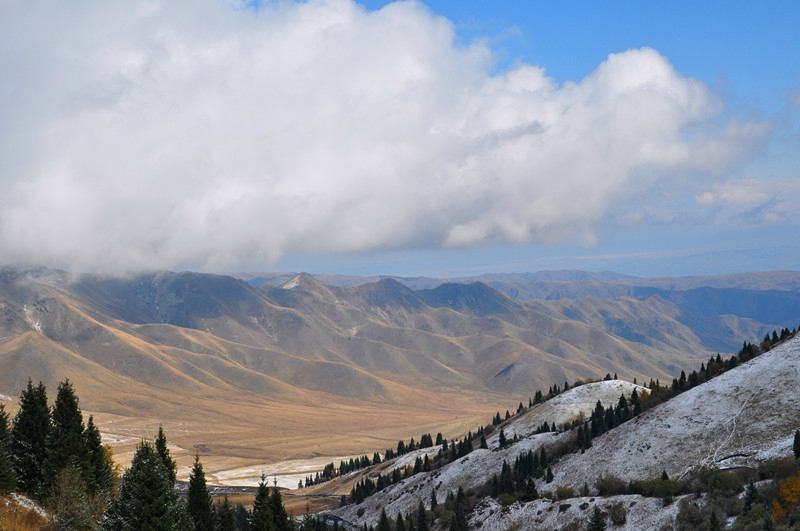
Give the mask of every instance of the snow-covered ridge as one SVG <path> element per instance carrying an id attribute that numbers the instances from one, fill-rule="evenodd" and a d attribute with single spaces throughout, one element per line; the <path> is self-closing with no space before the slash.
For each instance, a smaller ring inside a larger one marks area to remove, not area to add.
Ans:
<path id="1" fill-rule="evenodd" d="M 679 478 L 702 467 L 756 466 L 764 459 L 790 455 L 794 430 L 800 425 L 800 341 L 798 337 L 670 400 L 595 438 L 587 452 L 568 454 L 551 467 L 556 477 L 552 483 L 537 482 L 538 492 L 554 492 L 559 487 L 572 487 L 577 493 L 584 484 L 592 490 L 597 478 L 604 475 L 614 475 L 625 480 L 655 478 L 665 470 L 671 478 Z M 538 453 L 543 446 L 548 454 L 574 436 L 574 432 L 531 434 L 545 421 L 560 425 L 584 413 L 587 417 L 599 399 L 604 406 L 615 405 L 621 395 L 644 389 L 626 382 L 612 380 L 576 387 L 511 419 L 502 426 L 508 438 L 518 435 L 520 440 L 503 449 L 496 448 L 497 433 L 493 435 L 494 449 L 475 451 L 438 470 L 413 476 L 389 487 L 359 504 L 336 510 L 337 515 L 356 525 L 375 525 L 382 509 L 391 517 L 412 512 L 421 499 L 426 506 L 434 488 L 439 502 L 459 488 L 468 489 L 484 485 L 500 472 L 503 461 L 513 463 L 516 457 L 531 450 Z M 556 501 L 543 499 L 504 506 L 492 498 L 482 500 L 469 518 L 470 527 L 484 530 L 527 529 L 553 529 L 586 524 L 595 505 L 606 511 L 612 503 L 622 503 L 629 519 L 620 529 L 656 529 L 672 526 L 678 509 L 678 502 L 664 507 L 662 500 L 633 495 L 606 498 L 594 496 Z"/>
<path id="2" fill-rule="evenodd" d="M 507 425 L 503 427 L 506 438 L 523 437 L 533 434 L 544 422 L 555 423 L 559 428 L 563 425 L 583 416 L 588 420 L 598 400 L 602 403 L 604 407 L 615 406 L 618 402 L 620 395 L 625 395 L 626 399 L 630 397 L 635 389 L 640 395 L 646 388 L 621 380 L 615 379 L 585 384 L 574 387 L 556 396 L 545 402 L 536 405 L 518 417 L 514 417 Z M 499 432 L 486 439 L 491 448 L 499 446 L 498 442 Z"/>
<path id="3" fill-rule="evenodd" d="M 580 485 L 585 479 L 587 470 L 592 469 L 595 475 L 612 474 L 626 480 L 655 477 L 665 470 L 670 477 L 678 478 L 700 467 L 720 467 L 756 466 L 761 460 L 790 453 L 793 434 L 800 424 L 800 336 L 760 356 L 676 397 L 593 440 L 593 446 L 583 454 L 574 454 L 554 467 L 555 484 L 567 486 Z"/>

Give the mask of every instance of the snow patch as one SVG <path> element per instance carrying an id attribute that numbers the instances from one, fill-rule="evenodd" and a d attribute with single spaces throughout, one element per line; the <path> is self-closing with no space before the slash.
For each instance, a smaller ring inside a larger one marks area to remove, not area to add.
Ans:
<path id="1" fill-rule="evenodd" d="M 23 309 L 25 316 L 26 321 L 30 324 L 33 329 L 42 334 L 42 328 L 41 323 L 39 319 L 35 319 L 30 309 L 27 304 L 23 305 Z"/>
<path id="2" fill-rule="evenodd" d="M 298 275 L 291 279 L 281 286 L 281 289 L 290 290 L 294 289 L 298 287 L 300 283 L 300 275 Z"/>

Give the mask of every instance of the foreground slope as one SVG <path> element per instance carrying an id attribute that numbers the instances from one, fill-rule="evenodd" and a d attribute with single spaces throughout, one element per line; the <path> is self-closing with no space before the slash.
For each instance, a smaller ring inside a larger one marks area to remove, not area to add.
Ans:
<path id="1" fill-rule="evenodd" d="M 673 479 L 696 475 L 701 469 L 750 467 L 755 468 L 766 459 L 791 455 L 793 434 L 800 424 L 800 336 L 732 369 L 651 409 L 592 440 L 592 446 L 583 453 L 568 453 L 551 467 L 555 478 L 549 483 L 538 479 L 536 486 L 540 493 L 565 488 L 577 492 L 589 487 L 589 496 L 556 501 L 542 499 L 505 506 L 488 496 L 479 503 L 470 517 L 470 528 L 492 529 L 537 528 L 583 528 L 596 505 L 605 511 L 613 504 L 623 503 L 628 513 L 628 521 L 622 529 L 671 528 L 678 510 L 676 503 L 665 507 L 660 499 L 631 495 L 604 498 L 596 496 L 595 481 L 602 476 L 616 476 L 624 481 L 657 478 L 665 471 Z M 417 474 L 385 489 L 361 503 L 336 510 L 334 514 L 355 526 L 375 525 L 382 509 L 392 517 L 413 512 L 421 499 L 427 505 L 434 488 L 440 501 L 460 488 L 481 492 L 494 475 L 499 475 L 504 461 L 510 463 L 529 451 L 551 453 L 575 436 L 575 431 L 534 434 L 533 429 L 544 417 L 571 419 L 590 408 L 595 400 L 613 404 L 613 396 L 633 389 L 634 385 L 611 381 L 574 388 L 500 425 L 505 433 L 519 435 L 520 441 L 499 449 L 495 436 L 489 439 L 489 449 L 478 449 L 438 470 Z"/>
<path id="2" fill-rule="evenodd" d="M 589 466 L 596 475 L 613 474 L 626 480 L 656 477 L 665 470 L 670 477 L 679 478 L 701 467 L 729 468 L 743 466 L 753 467 L 766 458 L 790 454 L 794 431 L 800 424 L 800 338 L 796 338 L 699 386 L 695 387 L 648 411 L 593 441 L 593 446 L 582 455 L 576 455 L 554 468 L 556 485 L 580 485 Z"/>

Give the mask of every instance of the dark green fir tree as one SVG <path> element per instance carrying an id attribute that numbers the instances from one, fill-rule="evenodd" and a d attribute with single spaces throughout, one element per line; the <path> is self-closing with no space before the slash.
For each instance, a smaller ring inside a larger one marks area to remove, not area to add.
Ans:
<path id="1" fill-rule="evenodd" d="M 163 426 L 159 424 L 159 429 L 157 437 L 155 441 L 155 448 L 163 463 L 168 475 L 170 482 L 174 485 L 176 478 L 176 474 L 177 466 L 173 459 L 171 458 L 166 437 L 164 433 Z"/>
<path id="2" fill-rule="evenodd" d="M 35 388 L 29 378 L 26 389 L 22 392 L 20 400 L 20 408 L 15 417 L 11 432 L 10 451 L 11 462 L 17 482 L 17 487 L 22 493 L 35 497 L 44 496 L 45 478 L 45 466 L 48 454 L 48 443 L 51 427 L 50 411 L 48 406 L 45 386 L 41 382 Z"/>
<path id="3" fill-rule="evenodd" d="M 796 459 L 800 459 L 800 430 L 796 430 L 794 435 L 793 446 L 793 452 Z"/>
<path id="4" fill-rule="evenodd" d="M 194 531 L 214 531 L 214 522 L 211 499 L 207 488 L 204 471 L 197 454 L 189 479 L 189 485 L 187 501 L 188 510 L 194 524 Z"/>
<path id="5" fill-rule="evenodd" d="M 600 507 L 595 506 L 594 509 L 593 514 L 589 522 L 588 531 L 606 531 L 606 519 L 604 515 L 599 508 Z"/>
<path id="6" fill-rule="evenodd" d="M 384 509 L 382 509 L 377 528 L 375 529 L 378 531 L 392 531 L 391 523 Z"/>
<path id="7" fill-rule="evenodd" d="M 252 531 L 276 531 L 274 525 L 269 498 L 270 498 L 269 489 L 266 482 L 266 476 L 262 473 L 254 501 L 250 522 Z"/>
<path id="8" fill-rule="evenodd" d="M 48 455 L 46 463 L 47 484 L 52 485 L 57 474 L 65 467 L 72 466 L 80 472 L 86 489 L 93 492 L 97 490 L 94 484 L 94 476 L 92 472 L 82 413 L 79 407 L 79 401 L 69 380 L 65 380 L 59 384 L 56 399 L 52 411 L 52 426 L 48 442 Z"/>
<path id="9" fill-rule="evenodd" d="M 192 531 L 193 525 L 184 504 L 178 500 L 168 471 L 161 456 L 149 442 L 142 442 L 137 448 L 130 467 L 123 476 L 118 496 L 111 503 L 102 523 L 102 529 L 106 531 L 125 531 L 137 529 L 156 531 Z"/>
<path id="10" fill-rule="evenodd" d="M 216 527 L 217 531 L 238 531 L 235 512 L 234 508 L 230 504 L 227 495 L 225 495 L 222 502 L 215 507 L 215 511 Z"/>
<path id="11" fill-rule="evenodd" d="M 102 444 L 101 436 L 99 430 L 94 423 L 93 416 L 90 416 L 86 427 L 85 434 L 89 463 L 93 480 L 89 485 L 90 494 L 95 494 L 100 493 L 105 494 L 110 493 L 114 485 L 114 476 L 113 465 Z"/>

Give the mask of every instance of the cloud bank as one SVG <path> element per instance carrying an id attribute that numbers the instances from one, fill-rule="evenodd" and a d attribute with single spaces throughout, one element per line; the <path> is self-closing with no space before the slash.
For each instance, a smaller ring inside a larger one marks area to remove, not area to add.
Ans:
<path id="1" fill-rule="evenodd" d="M 646 197 L 652 187 L 699 178 L 720 179 L 750 154 L 766 131 L 765 124 L 723 119 L 724 107 L 707 86 L 676 71 L 666 58 L 647 48 L 612 54 L 582 81 L 557 83 L 541 68 L 526 63 L 495 73 L 491 49 L 482 44 L 458 46 L 453 25 L 416 2 L 398 2 L 373 13 L 348 0 L 269 4 L 256 11 L 227 3 L 208 1 L 77 2 L 35 3 L 16 1 L 0 3 L 0 237 L 0 255 L 7 261 L 26 261 L 86 270 L 114 271 L 199 265 L 207 269 L 231 269 L 244 262 L 271 264 L 287 253 L 472 246 L 498 242 L 594 242 L 594 227 L 620 204 Z"/>

